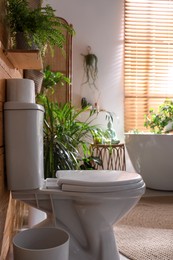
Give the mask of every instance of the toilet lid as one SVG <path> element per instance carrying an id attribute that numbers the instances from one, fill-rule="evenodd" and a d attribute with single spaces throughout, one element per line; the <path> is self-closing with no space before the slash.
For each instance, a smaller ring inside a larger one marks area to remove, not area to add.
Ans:
<path id="1" fill-rule="evenodd" d="M 57 171 L 56 175 L 57 179 L 57 184 L 62 190 L 67 191 L 90 192 L 114 192 L 114 191 L 130 189 L 141 187 L 143 185 L 143 181 L 141 176 L 139 174 L 135 173 L 129 173 L 124 171 L 104 170 L 100 171 L 96 170 L 77 170 L 75 171 L 70 170 L 66 171 Z"/>

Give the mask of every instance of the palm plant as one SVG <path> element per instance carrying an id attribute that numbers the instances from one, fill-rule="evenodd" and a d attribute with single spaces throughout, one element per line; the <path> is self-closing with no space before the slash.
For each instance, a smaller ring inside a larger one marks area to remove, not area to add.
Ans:
<path id="1" fill-rule="evenodd" d="M 45 178 L 50 177 L 55 177 L 56 170 L 73 169 L 79 169 L 82 161 L 83 163 L 85 159 L 91 156 L 89 147 L 89 143 L 91 143 L 92 136 L 92 132 L 97 126 L 91 125 L 92 119 L 93 121 L 92 114 L 96 112 L 92 110 L 87 119 L 83 122 L 79 120 L 80 115 L 85 111 L 86 111 L 87 107 L 79 110 L 74 107 L 69 103 L 62 105 L 55 102 L 51 102 L 46 95 L 40 93 L 37 97 L 37 102 L 43 105 L 45 109 L 44 128 L 44 153 L 45 161 L 44 159 Z"/>

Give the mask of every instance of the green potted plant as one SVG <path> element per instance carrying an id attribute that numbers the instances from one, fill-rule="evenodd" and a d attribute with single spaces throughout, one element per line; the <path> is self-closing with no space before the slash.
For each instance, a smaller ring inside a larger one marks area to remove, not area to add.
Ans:
<path id="1" fill-rule="evenodd" d="M 47 5 L 44 7 L 30 8 L 29 4 L 27 0 L 6 0 L 7 16 L 7 22 L 9 25 L 10 32 L 14 46 L 19 49 L 22 47 L 21 44 L 22 42 L 20 37 L 23 36 L 25 43 L 23 48 L 37 48 L 40 50 L 42 55 L 44 55 L 47 48 L 49 46 L 53 53 L 54 46 L 58 46 L 59 48 L 63 50 L 64 43 L 65 41 L 65 37 L 63 31 L 64 29 L 73 35 L 74 31 L 72 27 L 63 23 L 56 17 L 55 12 L 51 6 Z M 20 38 L 19 43 L 16 39 Z"/>
<path id="2" fill-rule="evenodd" d="M 92 53 L 91 52 L 91 48 L 89 45 L 87 48 L 87 52 L 89 52 L 85 55 L 86 54 L 81 54 L 84 58 L 84 70 L 86 78 L 86 81 L 83 83 L 81 84 L 84 85 L 84 84 L 95 85 L 93 86 L 97 89 L 96 83 L 95 83 L 97 78 L 98 72 L 98 59 L 96 55 Z"/>
<path id="3" fill-rule="evenodd" d="M 47 91 L 50 90 L 53 92 L 54 92 L 54 88 L 53 87 L 57 84 L 61 84 L 59 85 L 64 86 L 65 83 L 70 84 L 71 84 L 71 82 L 69 78 L 67 77 L 62 73 L 58 71 L 52 71 L 49 65 L 44 69 L 43 73 L 44 73 L 43 79 L 41 92 L 42 94 L 46 94 Z"/>
<path id="4" fill-rule="evenodd" d="M 96 128 L 96 126 L 91 124 L 95 110 L 91 110 L 91 111 L 87 119 L 83 122 L 79 119 L 84 111 L 88 110 L 88 106 L 82 109 L 78 109 L 71 105 L 71 103 L 67 103 L 63 105 L 53 102 L 49 99 L 48 95 L 48 90 L 51 90 L 49 94 L 53 93 L 53 89 L 54 85 L 58 83 L 62 85 L 64 84 L 64 82 L 70 83 L 70 79 L 66 77 L 61 73 L 51 71 L 50 67 L 47 67 L 44 71 L 44 77 L 43 82 L 42 89 L 41 93 L 36 96 L 37 103 L 43 105 L 45 109 L 44 124 L 44 160 L 45 178 L 54 177 L 57 170 L 69 170 L 80 169 L 80 166 L 91 169 L 92 162 L 97 163 L 101 163 L 99 159 L 92 157 L 90 149 L 90 145 L 92 137 L 92 134 Z"/>
<path id="5" fill-rule="evenodd" d="M 36 97 L 39 103 L 43 105 L 45 109 L 44 128 L 44 144 L 45 168 L 45 178 L 50 177 L 55 177 L 56 170 L 75 169 L 79 169 L 81 164 L 90 154 L 89 144 L 91 143 L 91 131 L 96 127 L 91 125 L 91 116 L 85 122 L 79 121 L 79 116 L 84 112 L 86 108 L 78 110 L 69 103 L 63 105 L 59 105 L 58 103 L 50 101 L 47 96 L 41 94 Z M 82 156 L 80 152 L 80 151 L 82 151 Z"/>
<path id="6" fill-rule="evenodd" d="M 135 130 L 132 132 L 125 133 L 125 141 L 126 147 L 129 157 L 136 172 L 137 172 L 142 176 L 145 181 L 147 187 L 152 189 L 169 191 L 173 189 L 171 180 L 173 169 L 172 159 L 173 147 L 172 145 L 173 141 L 173 100 L 167 99 L 156 109 L 150 109 L 148 114 L 145 115 L 145 119 L 144 126 L 147 128 L 146 131 L 141 131 Z"/>
<path id="7" fill-rule="evenodd" d="M 154 109 L 152 108 L 150 109 L 148 114 L 146 115 L 144 115 L 145 120 L 144 125 L 145 127 L 150 129 L 153 132 L 159 134 L 167 132 L 173 131 L 173 101 L 168 99 L 166 99 L 163 104 L 162 104 L 158 107 L 158 111 L 154 111 Z"/>

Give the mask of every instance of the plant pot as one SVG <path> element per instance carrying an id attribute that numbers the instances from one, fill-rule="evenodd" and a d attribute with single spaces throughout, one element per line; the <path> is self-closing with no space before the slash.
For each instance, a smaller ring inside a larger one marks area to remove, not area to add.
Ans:
<path id="1" fill-rule="evenodd" d="M 173 131 L 173 121 L 171 121 L 165 126 L 164 131 L 164 132 L 168 132 Z"/>
<path id="2" fill-rule="evenodd" d="M 28 3 L 28 4 L 31 9 L 40 8 L 42 4 L 43 1 L 41 0 L 29 0 Z"/>
<path id="3" fill-rule="evenodd" d="M 38 94 L 40 93 L 42 85 L 44 74 L 42 71 L 29 69 L 28 70 L 24 70 L 24 78 L 30 79 L 34 81 L 35 85 L 35 93 Z"/>
<path id="4" fill-rule="evenodd" d="M 29 229 L 21 232 L 16 235 L 13 239 L 13 246 L 14 260 L 65 260 L 69 260 L 69 236 L 65 231 L 55 228 L 32 228 L 34 229 Z"/>
<path id="5" fill-rule="evenodd" d="M 16 35 L 15 39 L 16 43 L 16 49 L 27 50 L 37 50 L 39 49 L 38 46 L 37 47 L 34 43 L 31 45 L 29 45 L 27 40 L 23 32 L 17 32 Z M 31 34 L 31 38 L 32 40 L 32 36 Z"/>

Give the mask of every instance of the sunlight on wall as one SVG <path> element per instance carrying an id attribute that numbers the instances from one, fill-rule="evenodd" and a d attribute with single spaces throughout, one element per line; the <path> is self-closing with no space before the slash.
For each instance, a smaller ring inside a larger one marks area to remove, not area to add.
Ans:
<path id="1" fill-rule="evenodd" d="M 98 102 L 100 109 L 108 110 L 115 113 L 119 119 L 119 137 L 122 141 L 124 138 L 124 117 L 123 110 L 124 112 L 123 93 L 123 34 L 122 30 L 123 22 L 123 0 L 109 0 L 109 4 L 105 1 L 95 0 L 91 1 L 79 0 L 65 0 L 61 1 L 53 0 L 45 0 L 44 3 L 50 3 L 57 11 L 57 15 L 62 17 L 72 24 L 76 32 L 76 34 L 73 39 L 73 87 L 72 92 L 74 105 L 80 106 L 82 97 L 85 96 L 92 103 Z M 97 84 L 99 91 L 94 90 L 87 86 L 81 86 L 83 79 L 83 58 L 80 54 L 86 52 L 87 46 L 91 46 L 93 53 L 97 55 L 98 59 L 98 75 Z"/>

